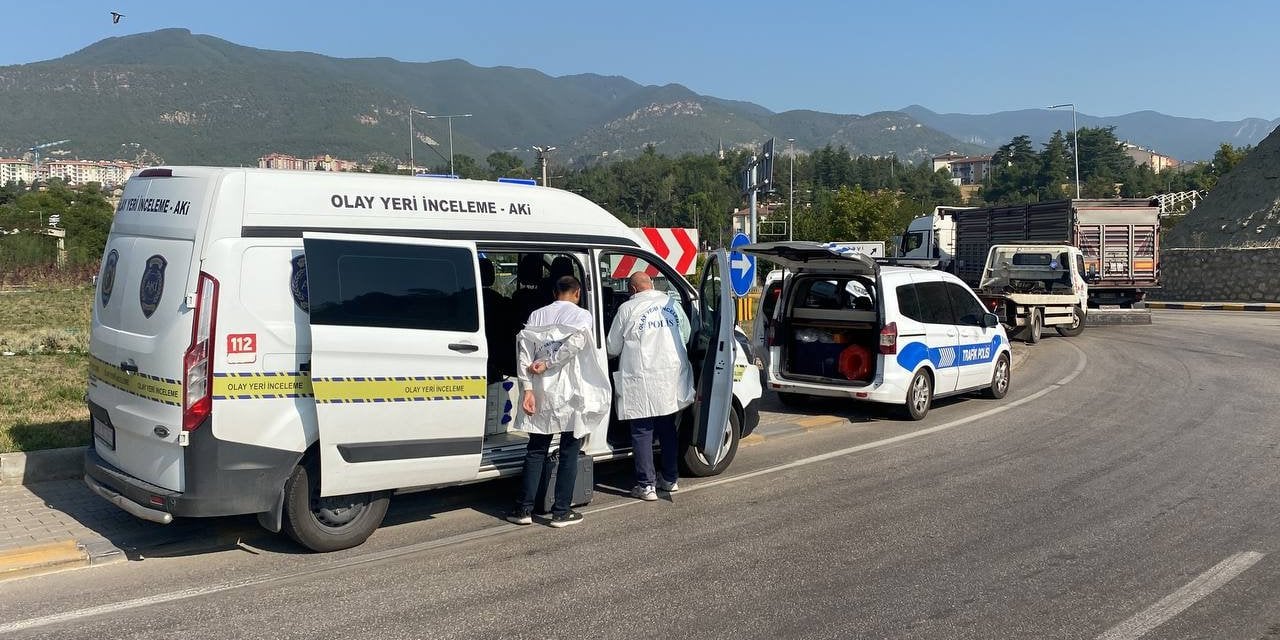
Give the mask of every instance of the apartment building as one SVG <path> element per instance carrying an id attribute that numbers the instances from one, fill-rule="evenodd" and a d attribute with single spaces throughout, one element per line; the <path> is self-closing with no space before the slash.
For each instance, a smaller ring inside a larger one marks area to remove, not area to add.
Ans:
<path id="1" fill-rule="evenodd" d="M 301 158 L 288 154 L 272 153 L 259 158 L 258 164 L 259 168 L 314 171 L 315 170 L 348 172 L 362 170 L 364 166 L 354 161 L 334 158 L 328 155 L 322 155 L 309 158 Z"/>

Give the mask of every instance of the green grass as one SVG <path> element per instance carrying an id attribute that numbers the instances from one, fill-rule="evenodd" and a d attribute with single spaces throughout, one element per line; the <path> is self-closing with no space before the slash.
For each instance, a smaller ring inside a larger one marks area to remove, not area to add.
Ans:
<path id="1" fill-rule="evenodd" d="M 0 292 L 0 351 L 21 354 L 34 354 L 87 351 L 90 319 L 94 293 L 93 287 L 81 287 Z"/>
<path id="2" fill-rule="evenodd" d="M 85 445 L 89 442 L 88 413 L 84 398 L 87 382 L 87 360 L 84 354 L 44 354 L 24 356 L 0 356 L 0 406 L 0 453 Z"/>
<path id="3" fill-rule="evenodd" d="M 92 287 L 55 287 L 0 292 L 0 351 L 20 354 L 0 357 L 0 452 L 27 451 L 87 444 L 89 440 L 88 415 L 84 399 L 87 383 L 87 351 L 91 308 L 94 292 Z"/>

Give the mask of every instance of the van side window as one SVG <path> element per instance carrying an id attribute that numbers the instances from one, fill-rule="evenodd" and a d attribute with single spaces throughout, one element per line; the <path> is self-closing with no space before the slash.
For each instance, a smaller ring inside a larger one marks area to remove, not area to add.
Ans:
<path id="1" fill-rule="evenodd" d="M 603 303 L 604 324 L 606 335 L 617 310 L 620 305 L 630 298 L 628 279 L 634 272 L 643 271 L 649 274 L 652 278 L 655 289 L 664 292 L 684 308 L 686 312 L 692 318 L 689 302 L 681 288 L 670 280 L 669 270 L 662 268 L 640 256 L 623 252 L 601 252 L 599 262 L 600 277 L 602 284 L 601 298 Z"/>
<path id="2" fill-rule="evenodd" d="M 896 287 L 896 293 L 900 315 L 919 322 L 925 322 L 924 318 L 919 305 L 918 295 L 915 284 L 906 284 Z"/>
<path id="3" fill-rule="evenodd" d="M 369 243 L 339 240 L 309 241 L 307 256 L 311 324 L 473 332 L 479 331 L 479 320 L 475 257 L 465 248 Z"/>
<path id="4" fill-rule="evenodd" d="M 986 313 L 986 309 L 981 304 L 969 291 L 962 287 L 953 283 L 944 283 L 949 295 L 952 308 L 956 317 L 956 323 L 963 325 L 980 326 Z"/>
<path id="5" fill-rule="evenodd" d="M 946 283 L 940 281 L 916 282 L 915 284 L 921 316 L 920 321 L 933 324 L 957 324 L 952 309 Z"/>

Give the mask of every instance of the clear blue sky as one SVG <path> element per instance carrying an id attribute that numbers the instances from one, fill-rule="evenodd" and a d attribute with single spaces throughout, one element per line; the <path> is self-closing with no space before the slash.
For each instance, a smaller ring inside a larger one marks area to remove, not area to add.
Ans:
<path id="1" fill-rule="evenodd" d="M 587 72 L 624 76 L 643 84 L 680 83 L 702 94 L 754 102 L 776 111 L 800 108 L 860 114 L 918 104 L 940 112 L 983 113 L 1074 101 L 1081 112 L 1109 116 L 1148 108 L 1174 115 L 1230 120 L 1246 117 L 1280 118 L 1279 48 L 1280 2 L 1249 0 L 1230 2 L 1129 0 L 1056 2 L 1034 0 L 862 1 L 729 2 L 702 0 L 495 2 L 485 0 L 396 2 L 371 0 L 353 2 L 273 0 L 242 1 L 60 0 L 5 3 L 0 66 L 57 58 L 104 38 L 177 26 L 257 48 L 311 51 L 337 57 L 389 57 L 413 62 L 460 58 L 480 66 L 527 66 L 555 76 Z M 110 22 L 111 9 L 127 15 L 118 25 Z"/>

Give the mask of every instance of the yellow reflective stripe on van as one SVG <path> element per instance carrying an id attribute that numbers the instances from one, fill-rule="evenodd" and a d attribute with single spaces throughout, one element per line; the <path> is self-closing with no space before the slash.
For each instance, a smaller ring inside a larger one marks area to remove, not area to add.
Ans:
<path id="1" fill-rule="evenodd" d="M 309 397 L 313 396 L 311 379 L 306 372 L 252 372 L 248 373 L 215 373 L 213 381 L 213 400 L 271 399 Z"/>
<path id="2" fill-rule="evenodd" d="M 318 403 L 372 403 L 450 400 L 482 400 L 486 398 L 487 389 L 486 376 L 436 376 L 432 377 L 338 377 L 313 379 L 314 394 Z"/>
<path id="3" fill-rule="evenodd" d="M 116 366 L 91 356 L 89 364 L 89 375 L 91 379 L 96 380 L 135 396 L 173 406 L 181 406 L 182 386 L 180 381 L 163 378 L 143 373 L 128 373 Z"/>

